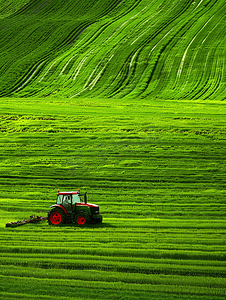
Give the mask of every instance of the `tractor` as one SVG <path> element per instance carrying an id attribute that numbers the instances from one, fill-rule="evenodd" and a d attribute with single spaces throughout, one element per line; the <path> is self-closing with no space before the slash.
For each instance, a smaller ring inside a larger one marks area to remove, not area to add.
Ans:
<path id="1" fill-rule="evenodd" d="M 87 203 L 87 193 L 84 194 L 84 202 L 81 201 L 81 197 L 80 190 L 76 191 L 65 192 L 61 192 L 60 193 L 58 189 L 56 204 L 50 206 L 51 210 L 48 213 L 47 217 L 49 225 L 53 225 L 58 226 L 65 224 L 71 223 L 75 223 L 80 226 L 84 226 L 90 223 L 102 223 L 102 217 L 99 212 L 99 205 Z"/>

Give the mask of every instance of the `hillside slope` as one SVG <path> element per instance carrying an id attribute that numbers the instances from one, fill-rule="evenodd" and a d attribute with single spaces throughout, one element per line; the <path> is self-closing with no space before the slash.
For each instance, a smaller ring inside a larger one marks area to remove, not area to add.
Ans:
<path id="1" fill-rule="evenodd" d="M 225 13 L 226 5 L 224 0 L 197 0 L 174 1 L 152 0 L 113 0 L 109 1 L 99 0 L 72 0 L 62 1 L 56 0 L 4 1 L 0 0 L 0 96 L 29 97 L 33 96 L 44 97 L 54 95 L 64 97 L 84 97 L 146 98 L 153 97 L 167 99 L 212 99 L 223 100 L 225 96 L 225 84 L 226 80 L 225 65 L 226 54 Z"/>

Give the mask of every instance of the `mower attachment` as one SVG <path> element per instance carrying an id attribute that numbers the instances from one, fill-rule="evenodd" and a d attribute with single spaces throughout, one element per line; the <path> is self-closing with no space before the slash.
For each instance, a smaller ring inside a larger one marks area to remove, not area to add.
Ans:
<path id="1" fill-rule="evenodd" d="M 34 215 L 32 216 L 30 216 L 30 220 L 24 220 L 15 222 L 11 222 L 6 224 L 6 227 L 15 227 L 27 224 L 28 223 L 35 223 L 41 221 L 43 221 L 47 219 L 47 217 L 43 217 L 39 216 L 35 217 Z"/>

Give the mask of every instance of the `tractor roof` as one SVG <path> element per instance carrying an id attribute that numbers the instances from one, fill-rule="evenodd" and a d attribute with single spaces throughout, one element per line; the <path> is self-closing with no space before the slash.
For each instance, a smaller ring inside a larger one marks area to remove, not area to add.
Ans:
<path id="1" fill-rule="evenodd" d="M 81 194 L 77 191 L 69 191 L 65 192 L 58 192 L 57 196 L 58 195 L 63 195 L 76 194 Z"/>

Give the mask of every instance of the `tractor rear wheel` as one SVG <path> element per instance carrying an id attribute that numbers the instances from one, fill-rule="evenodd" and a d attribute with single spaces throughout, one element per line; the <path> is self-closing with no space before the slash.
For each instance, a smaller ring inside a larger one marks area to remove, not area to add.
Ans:
<path id="1" fill-rule="evenodd" d="M 75 217 L 75 222 L 80 226 L 84 226 L 88 224 L 90 220 L 88 215 L 84 213 L 79 213 L 81 214 L 77 214 Z"/>
<path id="2" fill-rule="evenodd" d="M 58 208 L 55 208 L 51 209 L 48 213 L 48 221 L 49 225 L 52 225 L 59 226 L 63 224 L 65 224 L 65 218 L 66 220 L 65 214 L 63 210 Z"/>

